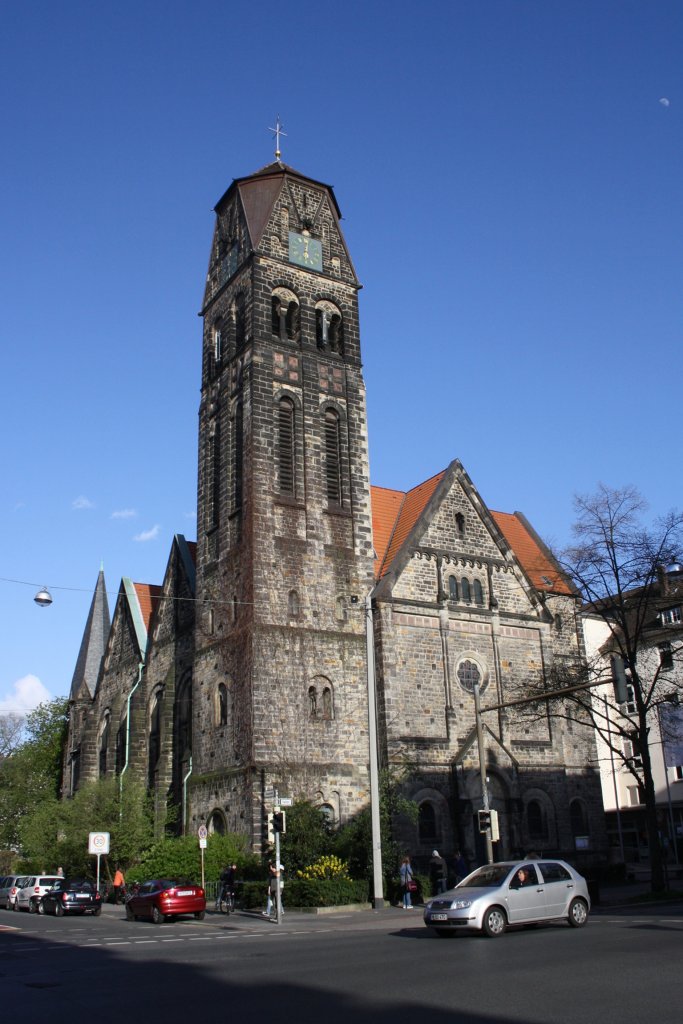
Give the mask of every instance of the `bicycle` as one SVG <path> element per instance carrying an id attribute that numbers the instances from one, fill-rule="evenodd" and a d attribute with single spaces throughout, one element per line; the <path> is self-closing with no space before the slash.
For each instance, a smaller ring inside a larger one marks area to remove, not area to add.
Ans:
<path id="1" fill-rule="evenodd" d="M 234 913 L 235 909 L 235 895 L 234 891 L 223 888 L 216 903 L 216 908 L 219 912 L 227 914 Z"/>

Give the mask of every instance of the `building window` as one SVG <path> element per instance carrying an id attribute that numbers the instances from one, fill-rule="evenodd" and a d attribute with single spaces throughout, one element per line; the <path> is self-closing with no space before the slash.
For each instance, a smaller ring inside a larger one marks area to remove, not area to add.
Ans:
<path id="1" fill-rule="evenodd" d="M 115 770 L 117 775 L 120 775 L 125 766 L 126 760 L 127 732 L 127 718 L 124 718 L 119 727 L 116 738 L 116 759 Z"/>
<path id="2" fill-rule="evenodd" d="M 233 421 L 233 509 L 237 511 L 241 509 L 243 494 L 243 448 L 244 444 L 243 433 L 243 406 L 241 400 L 237 405 Z"/>
<path id="3" fill-rule="evenodd" d="M 588 822 L 585 805 L 581 799 L 575 799 L 570 802 L 569 809 L 570 825 L 573 837 L 588 836 Z"/>
<path id="4" fill-rule="evenodd" d="M 342 497 L 341 472 L 341 442 L 340 419 L 338 413 L 331 408 L 325 411 L 325 456 L 326 492 L 328 501 L 332 504 L 340 505 Z"/>
<path id="5" fill-rule="evenodd" d="M 546 816 L 539 800 L 531 800 L 527 805 L 526 811 L 527 821 L 527 827 L 529 838 L 533 840 L 541 840 L 546 841 L 548 837 L 548 829 Z"/>
<path id="6" fill-rule="evenodd" d="M 148 745 L 148 775 L 149 785 L 153 787 L 156 777 L 156 773 L 161 751 L 161 694 L 157 693 L 153 700 L 150 718 Z"/>
<path id="7" fill-rule="evenodd" d="M 674 624 L 681 623 L 682 619 L 682 610 L 680 606 L 676 606 L 661 611 L 661 620 L 663 624 Z"/>
<path id="8" fill-rule="evenodd" d="M 474 693 L 474 686 L 481 683 L 481 672 L 479 666 L 473 661 L 469 659 L 464 659 L 457 668 L 457 674 L 460 684 L 468 693 Z"/>
<path id="9" fill-rule="evenodd" d="M 659 645 L 660 665 L 661 669 L 666 670 L 670 670 L 674 668 L 673 658 L 673 654 L 670 642 L 666 642 Z"/>
<path id="10" fill-rule="evenodd" d="M 219 495 L 220 481 L 220 448 L 218 436 L 218 424 L 214 421 L 210 427 L 206 455 L 206 513 L 205 518 L 207 531 L 214 528 L 218 522 Z"/>
<path id="11" fill-rule="evenodd" d="M 207 823 L 207 829 L 210 834 L 224 835 L 226 832 L 226 823 L 223 814 L 219 811 L 215 810 L 211 814 Z"/>
<path id="12" fill-rule="evenodd" d="M 448 580 L 449 596 L 449 600 L 452 602 L 457 602 L 459 598 L 458 587 L 458 582 L 455 576 L 451 575 Z"/>
<path id="13" fill-rule="evenodd" d="M 638 785 L 627 786 L 628 800 L 630 806 L 638 806 L 644 803 L 644 796 L 642 787 Z"/>
<path id="14" fill-rule="evenodd" d="M 288 614 L 289 618 L 298 618 L 300 613 L 300 603 L 298 594 L 296 590 L 290 590 L 288 597 Z"/>
<path id="15" fill-rule="evenodd" d="M 107 759 L 110 728 L 110 712 L 106 711 L 101 723 L 98 748 L 99 750 L 99 773 L 100 777 L 105 776 L 107 771 Z"/>
<path id="16" fill-rule="evenodd" d="M 272 334 L 280 340 L 298 341 L 300 337 L 300 306 L 297 298 L 290 290 L 283 288 L 277 288 L 272 295 Z"/>
<path id="17" fill-rule="evenodd" d="M 318 716 L 318 696 L 316 687 L 312 685 L 308 690 L 308 695 L 309 717 L 314 718 Z"/>
<path id="18" fill-rule="evenodd" d="M 677 765 L 674 770 L 675 772 L 675 777 L 677 781 L 683 780 L 683 765 Z"/>
<path id="19" fill-rule="evenodd" d="M 280 493 L 295 495 L 295 405 L 289 398 L 282 398 L 278 404 L 278 485 Z"/>
<path id="20" fill-rule="evenodd" d="M 437 819 L 436 811 L 434 805 L 427 801 L 419 805 L 418 816 L 418 836 L 420 844 L 428 845 L 432 844 L 438 840 Z"/>
<path id="21" fill-rule="evenodd" d="M 462 598 L 463 602 L 467 603 L 471 603 L 471 596 L 470 583 L 468 578 L 464 577 L 461 580 L 461 590 Z"/>
<path id="22" fill-rule="evenodd" d="M 322 698 L 322 717 L 326 720 L 331 720 L 333 717 L 333 712 L 332 691 L 330 686 L 323 687 Z"/>
<path id="23" fill-rule="evenodd" d="M 322 301 L 316 304 L 316 343 L 320 349 L 343 355 L 344 348 L 342 316 L 338 308 L 328 301 Z"/>
<path id="24" fill-rule="evenodd" d="M 345 597 L 340 595 L 335 599 L 335 611 L 336 619 L 341 622 L 345 622 L 347 618 L 346 605 Z"/>
<path id="25" fill-rule="evenodd" d="M 215 718 L 217 727 L 222 727 L 227 724 L 228 714 L 228 697 L 227 688 L 224 683 L 220 683 L 217 688 L 216 695 Z"/>
<path id="26" fill-rule="evenodd" d="M 458 512 L 455 516 L 455 520 L 456 532 L 459 538 L 463 538 L 465 535 L 465 519 L 462 513 Z"/>
<path id="27" fill-rule="evenodd" d="M 213 353 L 214 365 L 217 370 L 220 366 L 223 358 L 223 341 L 222 328 L 220 324 L 218 324 L 214 327 L 213 344 Z"/>
<path id="28" fill-rule="evenodd" d="M 478 605 L 483 605 L 484 602 L 482 585 L 479 579 L 474 579 L 473 584 L 474 602 Z"/>

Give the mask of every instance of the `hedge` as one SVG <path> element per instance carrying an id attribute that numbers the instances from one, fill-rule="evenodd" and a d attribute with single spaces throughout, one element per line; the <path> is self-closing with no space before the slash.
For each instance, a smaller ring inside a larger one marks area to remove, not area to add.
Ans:
<path id="1" fill-rule="evenodd" d="M 286 879 L 283 890 L 283 901 L 285 905 L 293 908 L 304 907 L 327 907 L 369 902 L 369 886 L 367 880 L 354 880 L 341 878 L 325 880 Z M 267 897 L 268 884 L 265 879 L 261 882 L 245 882 L 239 887 L 238 899 L 245 910 L 265 906 Z"/>

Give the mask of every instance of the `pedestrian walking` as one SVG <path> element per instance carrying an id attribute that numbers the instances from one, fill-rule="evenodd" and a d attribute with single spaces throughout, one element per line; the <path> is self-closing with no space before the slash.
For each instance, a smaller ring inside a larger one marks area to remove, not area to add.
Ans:
<path id="1" fill-rule="evenodd" d="M 408 910 L 413 909 L 411 894 L 415 886 L 410 858 L 406 855 L 401 862 L 399 871 L 401 883 L 402 895 L 402 903 L 403 909 Z"/>
<path id="2" fill-rule="evenodd" d="M 432 887 L 432 894 L 435 895 L 446 891 L 447 883 L 447 868 L 445 860 L 435 848 L 432 852 L 429 868 L 430 870 L 430 879 Z"/>
<path id="3" fill-rule="evenodd" d="M 125 878 L 123 873 L 118 864 L 117 864 L 113 880 L 114 898 L 114 903 L 118 904 L 122 895 L 125 882 Z"/>

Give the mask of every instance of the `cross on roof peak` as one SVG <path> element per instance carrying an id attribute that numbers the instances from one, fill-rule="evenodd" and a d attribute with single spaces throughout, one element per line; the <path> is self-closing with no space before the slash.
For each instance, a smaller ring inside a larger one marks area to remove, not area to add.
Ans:
<path id="1" fill-rule="evenodd" d="M 284 127 L 280 119 L 278 114 L 275 126 L 267 129 L 273 133 L 273 137 L 276 141 L 275 157 L 278 162 L 281 156 L 280 141 L 281 136 L 287 137 L 287 133 L 285 133 L 283 129 Z"/>

